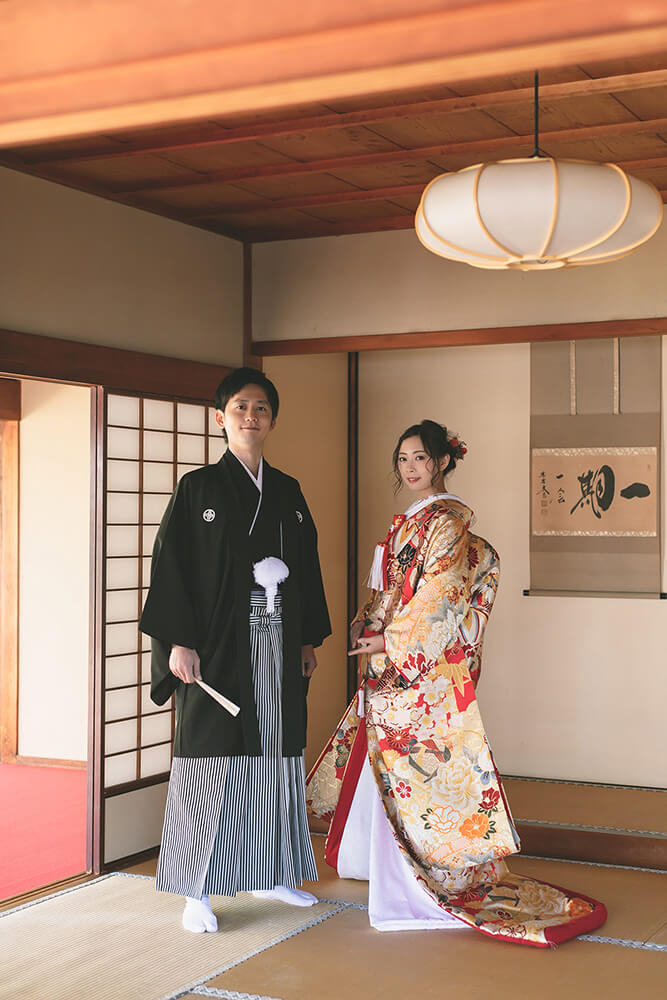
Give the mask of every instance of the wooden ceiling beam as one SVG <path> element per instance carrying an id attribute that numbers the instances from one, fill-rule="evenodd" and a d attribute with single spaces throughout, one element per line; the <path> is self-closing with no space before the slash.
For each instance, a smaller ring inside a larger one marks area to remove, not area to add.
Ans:
<path id="1" fill-rule="evenodd" d="M 332 172 L 356 167 L 445 157 L 449 154 L 474 156 L 478 154 L 493 160 L 494 150 L 502 150 L 502 156 L 531 155 L 534 135 L 526 135 L 510 135 L 497 138 L 450 143 L 349 156 L 341 156 L 303 162 L 265 164 L 254 167 L 227 168 L 182 179 L 176 182 L 172 179 L 164 179 L 141 185 L 115 185 L 110 189 L 116 194 L 138 194 L 163 190 L 176 190 L 213 183 L 229 183 L 268 177 L 291 176 Z M 540 147 L 546 150 L 550 143 L 563 143 L 667 131 L 667 116 L 655 119 L 610 123 L 542 132 L 540 136 Z"/>
<path id="2" fill-rule="evenodd" d="M 112 4 L 105 0 L 8 0 L 0 5 L 0 35 L 4 41 L 0 88 L 0 145 L 18 145 L 52 138 L 223 117 L 228 114 L 387 92 L 549 67 L 571 65 L 662 51 L 667 48 L 667 9 L 663 0 L 528 0 L 384 0 L 341 0 L 303 5 L 302 0 L 257 0 L 252 4 L 221 4 L 215 0 L 161 4 L 148 0 Z"/>
<path id="3" fill-rule="evenodd" d="M 334 113 L 255 124 L 226 129 L 218 136 L 151 143 L 142 142 L 132 143 L 110 150 L 108 146 L 84 152 L 78 151 L 53 156 L 48 153 L 29 159 L 31 164 L 62 165 L 73 162 L 79 164 L 94 160 L 111 160 L 139 155 L 150 155 L 168 152 L 214 147 L 323 130 L 372 125 L 381 121 L 436 114 L 452 114 L 532 102 L 534 97 L 533 87 L 528 87 L 464 96 L 375 107 L 350 112 Z M 549 101 L 600 94 L 616 94 L 653 88 L 667 84 L 667 69 L 656 70 L 544 85 L 539 88 L 541 101 Z"/>
<path id="4" fill-rule="evenodd" d="M 297 228 L 288 229 L 268 228 L 248 229 L 246 233 L 247 240 L 253 243 L 310 238 L 324 236 L 334 236 L 361 233 L 411 229 L 414 225 L 414 218 L 411 212 L 403 215 L 347 220 L 335 223 L 314 220 L 312 224 L 305 223 Z"/>
<path id="5" fill-rule="evenodd" d="M 361 190 L 331 192 L 317 195 L 293 196 L 268 200 L 258 199 L 228 206 L 214 205 L 207 210 L 199 208 L 191 213 L 184 212 L 182 216 L 184 221 L 195 221 L 199 219 L 210 219 L 217 215 L 226 217 L 248 214 L 259 210 L 305 208 L 325 205 L 351 203 L 390 199 L 420 193 L 424 190 L 425 183 L 415 184 L 399 185 Z M 242 226 L 242 219 L 237 223 Z"/>
<path id="6" fill-rule="evenodd" d="M 354 352 L 510 343 L 551 342 L 571 340 L 642 336 L 661 336 L 667 334 L 667 316 L 653 319 L 630 319 L 557 324 L 462 329 L 454 330 L 355 335 L 253 342 L 253 350 L 261 357 Z"/>

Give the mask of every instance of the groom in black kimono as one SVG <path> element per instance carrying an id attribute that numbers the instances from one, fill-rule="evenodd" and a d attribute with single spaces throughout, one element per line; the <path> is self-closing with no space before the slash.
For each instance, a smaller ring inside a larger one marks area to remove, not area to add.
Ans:
<path id="1" fill-rule="evenodd" d="M 316 666 L 315 649 L 331 632 L 319 565 L 316 530 L 298 482 L 268 465 L 263 458 L 264 441 L 275 425 L 279 404 L 276 388 L 261 372 L 243 367 L 226 376 L 216 392 L 216 419 L 229 446 L 219 463 L 187 473 L 178 484 L 166 511 L 154 545 L 151 584 L 139 628 L 152 637 L 152 700 L 162 706 L 175 691 L 177 719 L 172 766 L 156 888 L 185 895 L 184 927 L 197 933 L 218 929 L 208 893 L 230 895 L 246 890 L 299 905 L 311 905 L 316 898 L 295 888 L 303 880 L 317 877 L 306 821 L 303 755 L 306 738 L 306 697 L 309 679 Z M 235 718 L 195 683 L 199 678 L 241 708 Z"/>

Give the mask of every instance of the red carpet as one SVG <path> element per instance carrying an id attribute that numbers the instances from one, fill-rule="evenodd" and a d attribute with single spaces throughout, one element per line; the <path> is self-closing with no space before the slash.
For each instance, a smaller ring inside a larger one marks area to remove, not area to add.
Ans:
<path id="1" fill-rule="evenodd" d="M 86 770 L 0 763 L 0 900 L 86 871 Z"/>

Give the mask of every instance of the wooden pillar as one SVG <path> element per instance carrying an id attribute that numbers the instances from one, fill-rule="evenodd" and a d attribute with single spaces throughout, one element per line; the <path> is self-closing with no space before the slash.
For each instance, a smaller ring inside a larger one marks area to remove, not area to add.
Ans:
<path id="1" fill-rule="evenodd" d="M 348 531 L 347 558 L 348 574 L 347 597 L 348 624 L 353 618 L 358 608 L 357 555 L 358 549 L 358 423 L 359 401 L 359 355 L 355 352 L 348 354 Z M 351 657 L 348 662 L 348 703 L 357 688 L 358 657 Z"/>
<path id="2" fill-rule="evenodd" d="M 261 370 L 263 366 L 262 358 L 254 353 L 254 347 L 252 337 L 253 328 L 252 315 L 253 276 L 252 263 L 252 243 L 244 243 L 243 250 L 243 365 Z"/>
<path id="3" fill-rule="evenodd" d="M 0 571 L 1 589 L 0 612 L 0 760 L 5 762 L 14 760 L 18 750 L 18 548 L 19 526 L 19 429 L 21 394 L 20 381 L 11 379 L 0 379 Z"/>

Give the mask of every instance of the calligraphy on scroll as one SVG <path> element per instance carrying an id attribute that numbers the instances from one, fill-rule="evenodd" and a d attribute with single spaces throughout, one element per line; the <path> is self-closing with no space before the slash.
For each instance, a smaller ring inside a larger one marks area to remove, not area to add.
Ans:
<path id="1" fill-rule="evenodd" d="M 655 537 L 658 530 L 658 456 L 656 447 L 586 447 L 580 448 L 537 448 L 532 450 L 531 490 L 532 496 L 532 535 L 631 536 Z"/>

